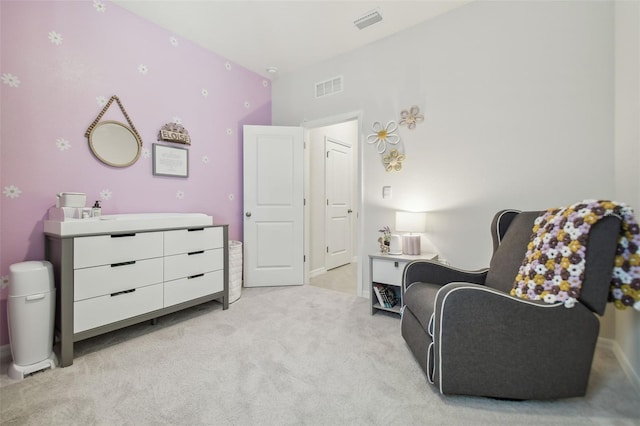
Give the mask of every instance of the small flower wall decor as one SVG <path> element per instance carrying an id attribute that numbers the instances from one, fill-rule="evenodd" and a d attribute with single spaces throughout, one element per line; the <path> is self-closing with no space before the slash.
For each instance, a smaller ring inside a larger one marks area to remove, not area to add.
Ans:
<path id="1" fill-rule="evenodd" d="M 179 117 L 175 116 L 172 118 L 172 122 L 179 125 L 182 125 L 182 119 Z"/>
<path id="2" fill-rule="evenodd" d="M 204 164 L 208 164 L 209 162 L 209 157 L 205 155 L 205 156 L 202 157 L 202 161 Z"/>
<path id="3" fill-rule="evenodd" d="M 171 38 L 170 36 L 170 41 L 171 45 L 175 47 L 176 46 L 178 46 L 178 42 L 177 38 L 172 36 Z"/>
<path id="4" fill-rule="evenodd" d="M 424 117 L 422 113 L 421 115 L 419 107 L 414 105 L 409 110 L 405 110 L 401 111 L 401 115 L 400 126 L 407 126 L 411 131 L 415 128 L 417 123 L 420 123 L 424 121 Z"/>
<path id="5" fill-rule="evenodd" d="M 71 146 L 70 142 L 63 138 L 57 138 L 56 140 L 56 144 L 57 148 L 61 151 L 65 151 L 71 148 Z"/>
<path id="6" fill-rule="evenodd" d="M 202 89 L 201 93 L 203 97 L 208 97 L 208 93 L 209 94 L 207 89 Z"/>
<path id="7" fill-rule="evenodd" d="M 226 130 L 226 134 L 228 135 L 232 135 L 233 133 L 232 129 L 231 128 L 227 128 Z"/>
<path id="8" fill-rule="evenodd" d="M 51 43 L 56 45 L 58 46 L 62 44 L 63 39 L 61 34 L 56 32 L 57 31 L 50 31 L 48 35 L 48 37 Z"/>
<path id="9" fill-rule="evenodd" d="M 108 189 L 103 189 L 100 193 L 100 195 L 101 199 L 106 201 L 107 200 L 111 199 L 112 195 L 112 192 Z"/>
<path id="10" fill-rule="evenodd" d="M 1 77 L 2 82 L 10 87 L 14 87 L 15 88 L 19 87 L 20 83 L 20 81 L 18 77 L 13 75 L 9 73 L 3 73 Z"/>
<path id="11" fill-rule="evenodd" d="M 150 149 L 144 148 L 142 150 L 142 157 L 146 159 L 150 158 L 151 156 L 151 154 L 149 150 Z"/>
<path id="12" fill-rule="evenodd" d="M 183 199 L 185 195 L 184 191 L 183 190 L 179 190 L 176 194 L 176 198 L 181 199 Z"/>
<path id="13" fill-rule="evenodd" d="M 263 80 L 262 84 L 263 84 L 264 87 L 268 87 L 269 83 L 268 80 Z"/>
<path id="14" fill-rule="evenodd" d="M 381 154 L 385 152 L 387 147 L 387 143 L 394 145 L 398 144 L 401 138 L 396 134 L 394 134 L 398 127 L 395 121 L 389 121 L 385 127 L 383 128 L 380 122 L 375 121 L 372 127 L 374 133 L 367 136 L 367 143 L 372 144 L 376 144 L 377 153 Z"/>
<path id="15" fill-rule="evenodd" d="M 251 105 L 249 101 L 245 101 L 244 103 L 244 107 L 247 109 L 249 109 Z"/>
<path id="16" fill-rule="evenodd" d="M 388 172 L 397 171 L 401 171 L 402 167 L 402 163 L 406 158 L 405 154 L 400 154 L 397 149 L 391 149 L 388 155 L 383 155 L 383 162 L 385 166 L 385 171 Z"/>
<path id="17" fill-rule="evenodd" d="M 105 106 L 107 102 L 107 98 L 104 96 L 98 96 L 95 98 L 98 105 L 98 106 L 103 107 Z"/>
<path id="18" fill-rule="evenodd" d="M 232 67 L 230 62 L 226 62 L 225 64 L 225 68 L 229 71 L 230 71 Z"/>
<path id="19" fill-rule="evenodd" d="M 98 0 L 94 0 L 93 3 L 93 7 L 97 10 L 95 11 L 100 12 L 102 13 L 106 11 L 106 7 L 104 3 L 101 2 L 103 1 Z"/>
<path id="20" fill-rule="evenodd" d="M 14 199 L 19 197 L 22 192 L 19 188 L 14 185 L 8 185 L 10 186 L 5 186 L 3 191 L 4 195 L 8 198 Z"/>
<path id="21" fill-rule="evenodd" d="M 145 75 L 148 73 L 148 69 L 146 65 L 142 64 L 141 63 L 138 67 L 138 70 L 140 74 Z"/>

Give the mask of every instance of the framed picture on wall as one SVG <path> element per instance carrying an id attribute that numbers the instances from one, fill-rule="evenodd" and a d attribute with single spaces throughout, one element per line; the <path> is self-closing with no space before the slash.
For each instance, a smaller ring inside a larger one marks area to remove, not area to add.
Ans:
<path id="1" fill-rule="evenodd" d="M 163 176 L 184 177 L 188 177 L 188 149 L 180 147 L 174 147 L 158 144 L 153 144 L 153 175 Z"/>

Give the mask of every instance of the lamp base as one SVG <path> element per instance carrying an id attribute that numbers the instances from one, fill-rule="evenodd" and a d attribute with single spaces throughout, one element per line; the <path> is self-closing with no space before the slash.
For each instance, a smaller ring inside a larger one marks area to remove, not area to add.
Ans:
<path id="1" fill-rule="evenodd" d="M 397 235 L 391 235 L 390 240 L 389 250 L 389 254 L 402 254 L 403 250 L 401 238 L 401 236 Z"/>
<path id="2" fill-rule="evenodd" d="M 404 235 L 403 238 L 402 250 L 403 254 L 412 255 L 418 255 L 421 253 L 420 240 L 421 239 L 420 235 Z"/>

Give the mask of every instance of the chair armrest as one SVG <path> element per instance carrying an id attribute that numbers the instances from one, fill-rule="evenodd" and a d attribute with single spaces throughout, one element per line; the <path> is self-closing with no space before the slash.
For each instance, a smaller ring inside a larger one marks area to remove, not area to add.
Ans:
<path id="1" fill-rule="evenodd" d="M 416 260 L 407 264 L 403 272 L 402 287 L 403 294 L 409 286 L 416 282 L 424 282 L 443 286 L 452 282 L 468 282 L 478 284 L 484 284 L 488 268 L 475 271 L 471 271 L 455 268 L 436 261 L 426 260 Z"/>
<path id="2" fill-rule="evenodd" d="M 579 303 L 572 308 L 565 308 L 563 304 L 550 305 L 542 302 L 519 299 L 489 287 L 464 283 L 453 283 L 442 287 L 436 296 L 434 318 L 434 380 L 442 393 L 477 395 L 519 399 L 543 399 L 576 396 L 585 393 L 599 329 L 599 320 L 588 308 Z"/>

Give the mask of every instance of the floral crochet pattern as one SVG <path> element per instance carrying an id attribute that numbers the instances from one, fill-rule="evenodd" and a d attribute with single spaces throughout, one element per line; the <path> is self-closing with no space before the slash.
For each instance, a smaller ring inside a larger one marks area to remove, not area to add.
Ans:
<path id="1" fill-rule="evenodd" d="M 380 122 L 375 121 L 372 127 L 374 133 L 367 136 L 367 143 L 372 144 L 376 144 L 377 151 L 380 155 L 385 152 L 387 143 L 394 145 L 398 144 L 400 140 L 400 137 L 394 133 L 397 129 L 397 124 L 393 121 L 389 121 L 385 127 L 383 128 Z"/>
<path id="2" fill-rule="evenodd" d="M 424 121 L 424 116 L 420 112 L 419 107 L 414 105 L 409 110 L 405 110 L 401 111 L 401 119 L 399 124 L 402 126 L 407 126 L 409 130 L 413 130 L 416 126 L 416 124 Z"/>
<path id="3" fill-rule="evenodd" d="M 573 307 L 580 295 L 584 274 L 587 237 L 592 225 L 604 217 L 612 215 L 620 217 L 622 222 L 612 274 L 609 299 L 619 310 L 631 307 L 640 312 L 640 228 L 634 217 L 632 209 L 627 205 L 610 201 L 596 201 L 590 200 L 567 207 L 550 209 L 537 218 L 534 223 L 532 238 L 528 246 L 526 254 L 515 280 L 511 295 L 531 300 L 543 300 L 549 304 L 562 303 L 567 307 Z"/>

